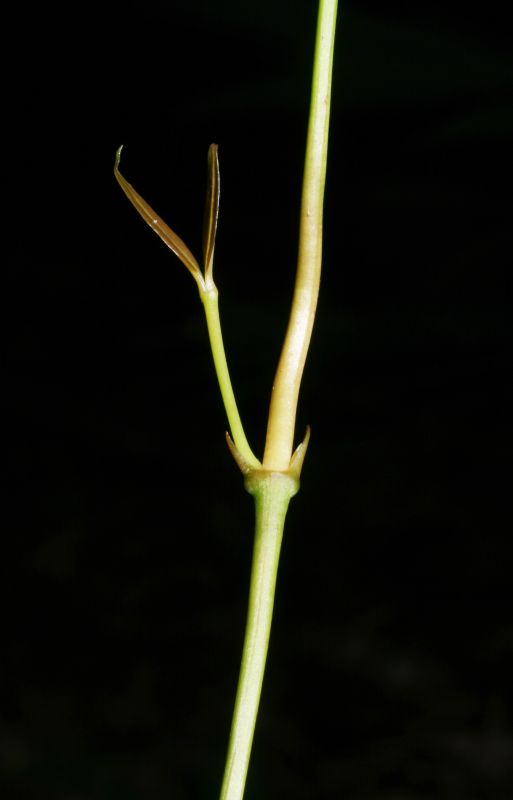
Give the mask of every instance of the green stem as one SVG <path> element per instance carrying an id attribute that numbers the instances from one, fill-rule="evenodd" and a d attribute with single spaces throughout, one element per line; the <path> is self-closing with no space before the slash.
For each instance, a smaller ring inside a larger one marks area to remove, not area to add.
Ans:
<path id="1" fill-rule="evenodd" d="M 311 334 L 318 296 L 322 255 L 322 228 L 323 202 L 326 168 L 334 40 L 338 0 L 320 0 L 302 198 L 297 276 L 289 324 L 273 387 L 262 470 L 245 463 L 247 455 L 236 442 L 236 448 L 230 445 L 238 464 L 246 475 L 246 488 L 255 496 L 256 514 L 256 529 L 247 623 L 241 667 L 228 753 L 220 800 L 242 800 L 244 791 L 265 668 L 272 617 L 277 572 L 285 517 L 290 499 L 299 489 L 299 475 L 309 436 L 292 456 L 295 421 L 299 388 Z"/>
<path id="2" fill-rule="evenodd" d="M 149 205 L 120 172 L 119 168 L 122 146 L 117 150 L 114 168 L 114 174 L 123 191 L 147 224 L 155 231 L 164 242 L 189 270 L 197 284 L 201 300 L 204 306 L 211 348 L 217 376 L 231 431 L 237 449 L 250 467 L 257 468 L 262 466 L 253 453 L 247 441 L 237 407 L 229 374 L 221 330 L 218 303 L 218 291 L 213 280 L 213 257 L 219 199 L 219 167 L 217 155 L 217 145 L 212 144 L 209 149 L 208 159 L 209 167 L 209 180 L 207 194 L 207 210 L 204 240 L 205 270 L 203 275 L 196 259 L 182 240 Z"/>
<path id="3" fill-rule="evenodd" d="M 290 499 L 299 489 L 298 480 L 291 475 L 258 470 L 249 473 L 245 484 L 248 491 L 254 495 L 256 516 L 254 548 L 247 623 L 240 674 L 225 771 L 220 800 L 242 800 L 256 721 L 267 655 L 273 610 L 276 579 L 285 518 Z"/>
<path id="4" fill-rule="evenodd" d="M 315 50 L 311 100 L 307 139 L 300 218 L 299 247 L 296 280 L 289 322 L 272 392 L 263 465 L 265 469 L 284 470 L 288 468 L 293 446 L 296 412 L 301 378 L 311 337 L 319 290 L 322 256 L 322 236 L 323 202 L 326 171 L 334 43 L 337 9 L 337 0 L 320 0 Z"/>
<path id="5" fill-rule="evenodd" d="M 238 410 L 230 378 L 223 341 L 220 321 L 218 301 L 218 290 L 211 281 L 209 285 L 205 290 L 200 289 L 200 297 L 204 307 L 210 343 L 217 377 L 232 436 L 238 450 L 252 468 L 259 468 L 261 464 L 252 451 L 246 438 Z"/>

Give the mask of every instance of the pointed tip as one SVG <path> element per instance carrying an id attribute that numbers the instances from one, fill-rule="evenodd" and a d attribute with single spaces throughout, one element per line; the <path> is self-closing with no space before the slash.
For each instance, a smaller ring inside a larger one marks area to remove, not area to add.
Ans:
<path id="1" fill-rule="evenodd" d="M 208 177 L 203 227 L 203 250 L 205 278 L 207 285 L 214 286 L 213 275 L 213 263 L 219 208 L 220 186 L 218 147 L 217 143 L 212 143 L 209 148 L 208 153 Z"/>
<path id="2" fill-rule="evenodd" d="M 307 425 L 304 438 L 292 455 L 288 472 L 294 476 L 298 481 L 299 479 L 309 442 L 311 430 Z"/>
<path id="3" fill-rule="evenodd" d="M 229 433 L 227 431 L 225 434 L 226 441 L 231 454 L 240 470 L 244 476 L 247 476 L 254 468 L 239 451 L 235 445 Z"/>
<path id="4" fill-rule="evenodd" d="M 114 168 L 114 172 L 118 170 L 121 157 L 121 154 L 124 144 L 120 145 L 116 152 Z"/>

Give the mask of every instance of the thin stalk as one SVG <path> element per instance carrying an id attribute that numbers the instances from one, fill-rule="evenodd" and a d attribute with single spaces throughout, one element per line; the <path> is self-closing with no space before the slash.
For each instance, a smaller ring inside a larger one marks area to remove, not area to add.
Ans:
<path id="1" fill-rule="evenodd" d="M 210 287 L 205 290 L 200 289 L 200 297 L 204 308 L 212 354 L 219 385 L 232 436 L 238 451 L 253 469 L 262 466 L 253 453 L 247 440 L 239 414 L 233 390 L 228 368 L 222 335 L 219 313 L 218 292 L 212 281 Z"/>
<path id="2" fill-rule="evenodd" d="M 308 128 L 301 211 L 297 273 L 289 324 L 273 387 L 263 464 L 254 456 L 245 437 L 231 385 L 220 327 L 217 290 L 213 280 L 213 259 L 219 199 L 219 170 L 216 144 L 209 149 L 209 179 L 204 230 L 204 273 L 186 245 L 151 208 L 119 172 L 120 149 L 117 153 L 114 170 L 121 187 L 143 218 L 185 265 L 196 281 L 204 308 L 216 370 L 234 442 L 228 437 L 229 446 L 246 479 L 246 488 L 255 497 L 256 517 L 255 539 L 247 623 L 240 674 L 226 766 L 220 800 L 242 800 L 243 796 L 263 679 L 272 618 L 276 580 L 284 523 L 290 499 L 299 489 L 299 477 L 309 437 L 309 429 L 303 443 L 292 453 L 298 395 L 315 313 L 319 288 L 322 253 L 322 219 L 330 109 L 331 83 L 337 0 L 320 0 L 315 49 L 311 104 Z"/>
<path id="3" fill-rule="evenodd" d="M 290 475 L 257 471 L 246 478 L 246 488 L 254 495 L 256 519 L 254 548 L 247 623 L 240 674 L 225 771 L 220 800 L 240 800 L 243 796 L 266 662 L 273 610 L 276 579 L 285 518 L 290 498 L 298 491 L 299 482 Z"/>
<path id="4" fill-rule="evenodd" d="M 187 268 L 196 282 L 205 313 L 209 337 L 215 368 L 230 428 L 236 447 L 246 462 L 253 468 L 261 468 L 261 463 L 252 452 L 244 432 L 231 383 L 221 330 L 218 301 L 218 292 L 213 279 L 213 260 L 219 202 L 219 167 L 216 143 L 209 147 L 208 160 L 209 174 L 204 224 L 204 256 L 205 266 L 203 275 L 196 259 L 182 239 L 172 230 L 124 177 L 119 169 L 122 147 L 117 150 L 114 168 L 114 175 L 125 194 L 144 220 L 157 234 Z"/>
<path id="5" fill-rule="evenodd" d="M 323 204 L 326 169 L 333 55 L 337 8 L 337 0 L 320 0 L 315 50 L 311 102 L 308 128 L 300 220 L 299 248 L 296 280 L 289 323 L 274 382 L 271 400 L 263 465 L 265 469 L 287 470 L 293 448 L 296 412 L 300 384 L 313 325 L 319 289 L 322 255 L 322 232 Z"/>
<path id="6" fill-rule="evenodd" d="M 316 309 L 322 258 L 322 223 L 330 106 L 333 54 L 337 7 L 337 0 L 320 0 L 314 60 L 314 67 L 301 208 L 298 266 L 290 319 L 275 379 L 271 401 L 265 450 L 262 469 L 252 469 L 240 452 L 233 452 L 238 464 L 246 475 L 246 488 L 255 496 L 256 526 L 248 615 L 241 667 L 227 759 L 220 800 L 242 800 L 244 791 L 265 668 L 273 609 L 276 580 L 284 522 L 290 499 L 299 487 L 299 475 L 308 440 L 309 430 L 303 444 L 292 454 L 298 394 Z"/>

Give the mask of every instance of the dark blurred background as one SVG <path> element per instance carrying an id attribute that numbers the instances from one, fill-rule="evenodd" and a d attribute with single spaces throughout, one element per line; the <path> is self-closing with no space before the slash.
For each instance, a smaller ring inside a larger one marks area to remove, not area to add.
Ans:
<path id="1" fill-rule="evenodd" d="M 224 444 L 225 423 L 195 285 L 183 267 L 139 219 L 111 176 L 115 149 L 124 142 L 123 173 L 199 256 L 208 144 L 219 143 L 222 187 L 216 270 L 228 357 L 248 437 L 261 455 L 270 389 L 289 308 L 296 257 L 297 225 L 316 12 L 314 1 L 132 0 L 120 3 L 20 6 L 4 24 L 3 158 L 4 210 L 5 438 L 6 491 L 1 559 L 0 794 L 2 800 L 200 800 L 217 797 L 223 770 L 243 634 L 252 543 L 252 503 Z M 513 74 L 510 27 L 493 4 L 352 2 L 340 2 L 325 230 L 325 264 L 318 316 L 298 413 L 298 441 L 309 422 L 313 431 L 300 494 L 292 503 L 285 537 L 270 654 L 246 800 L 506 800 L 513 796 L 511 537 L 512 172 Z"/>

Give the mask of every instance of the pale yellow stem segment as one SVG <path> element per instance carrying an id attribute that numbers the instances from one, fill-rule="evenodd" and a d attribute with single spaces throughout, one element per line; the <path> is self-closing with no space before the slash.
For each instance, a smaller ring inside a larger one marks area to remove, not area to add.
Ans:
<path id="1" fill-rule="evenodd" d="M 288 469 L 293 448 L 296 413 L 300 384 L 310 340 L 318 297 L 322 257 L 322 235 L 323 203 L 326 171 L 332 71 L 337 0 L 320 0 L 315 50 L 313 82 L 306 150 L 300 222 L 298 262 L 296 280 L 289 323 L 272 390 L 263 467 L 269 470 L 284 471 Z"/>

